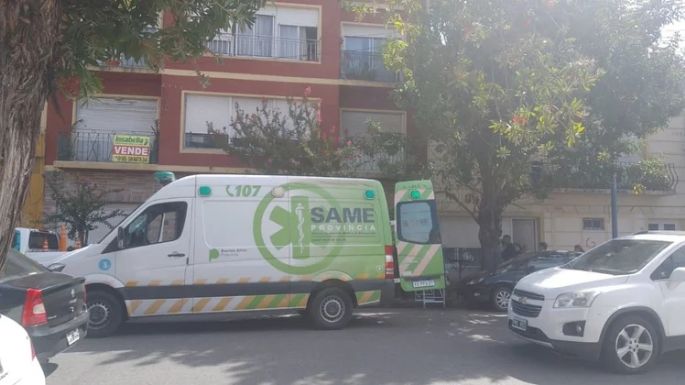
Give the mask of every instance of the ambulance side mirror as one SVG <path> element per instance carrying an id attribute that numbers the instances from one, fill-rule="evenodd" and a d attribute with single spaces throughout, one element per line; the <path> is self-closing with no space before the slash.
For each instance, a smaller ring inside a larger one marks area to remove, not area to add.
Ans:
<path id="1" fill-rule="evenodd" d="M 125 231 L 123 227 L 119 227 L 117 230 L 117 248 L 120 250 L 125 248 Z"/>

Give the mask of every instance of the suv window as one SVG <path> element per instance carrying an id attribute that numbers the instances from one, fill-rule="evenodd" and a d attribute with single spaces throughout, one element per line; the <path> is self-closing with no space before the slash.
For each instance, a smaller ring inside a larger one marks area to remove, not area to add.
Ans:
<path id="1" fill-rule="evenodd" d="M 663 250 L 673 243 L 665 241 L 638 239 L 615 239 L 601 245 L 591 250 L 564 266 L 564 268 L 569 269 L 581 270 L 616 275 L 632 274 L 640 270 Z"/>
<path id="2" fill-rule="evenodd" d="M 180 237 L 182 233 L 185 220 L 187 205 L 185 202 L 173 202 L 160 204 L 148 207 L 131 222 L 125 229 L 125 248 L 131 248 L 166 242 L 174 241 Z"/>
<path id="3" fill-rule="evenodd" d="M 685 245 L 672 253 L 655 271 L 651 277 L 654 280 L 660 280 L 669 279 L 672 273 L 676 268 L 685 267 Z"/>
<path id="4" fill-rule="evenodd" d="M 0 281 L 7 278 L 23 276 L 39 273 L 42 273 L 47 271 L 44 267 L 27 257 L 14 250 L 9 250 L 5 264 L 0 274 Z"/>

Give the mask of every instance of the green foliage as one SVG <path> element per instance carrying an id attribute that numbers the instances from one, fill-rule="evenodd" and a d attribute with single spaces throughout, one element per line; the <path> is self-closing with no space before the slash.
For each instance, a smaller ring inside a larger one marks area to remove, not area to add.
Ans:
<path id="1" fill-rule="evenodd" d="M 124 211 L 117 209 L 107 211 L 105 207 L 108 201 L 107 196 L 117 191 L 106 191 L 101 189 L 95 184 L 84 179 L 78 178 L 67 187 L 64 174 L 56 172 L 46 177 L 46 183 L 56 207 L 55 213 L 49 215 L 46 219 L 48 223 L 66 223 L 68 230 L 68 236 L 72 239 L 79 239 L 83 246 L 87 244 L 89 231 L 94 230 L 97 224 L 103 224 L 112 229 L 111 219 L 124 215 Z"/>
<path id="2" fill-rule="evenodd" d="M 259 173 L 272 174 L 335 176 L 344 175 L 351 170 L 349 162 L 353 155 L 349 146 L 336 144 L 333 126 L 323 130 L 321 124 L 318 104 L 309 100 L 307 90 L 302 100 L 288 99 L 288 111 L 283 111 L 271 106 L 266 99 L 253 111 L 246 111 L 236 104 L 236 115 L 230 123 L 230 127 L 215 128 L 208 124 L 208 132 L 213 135 L 215 144 L 230 155 L 239 158 Z"/>
<path id="3" fill-rule="evenodd" d="M 143 59 L 153 68 L 162 67 L 165 58 L 182 61 L 202 55 L 206 49 L 206 42 L 216 35 L 220 29 L 231 30 L 237 26 L 252 24 L 255 11 L 265 4 L 265 0 L 135 0 L 116 1 L 96 0 L 88 1 L 70 0 L 61 2 L 63 15 L 59 32 L 62 36 L 51 75 L 63 79 L 60 85 L 69 93 L 76 93 L 73 82 L 79 80 L 80 93 L 85 96 L 101 87 L 98 78 L 89 68 L 103 62 L 124 58 Z M 160 19 L 163 10 L 174 22 L 161 28 Z"/>
<path id="4" fill-rule="evenodd" d="M 414 110 L 418 126 L 426 128 L 428 138 L 435 144 L 430 158 L 432 171 L 445 193 L 473 216 L 480 226 L 480 241 L 490 262 L 494 259 L 504 208 L 522 196 L 537 190 L 537 184 L 531 182 L 531 161 L 564 165 L 569 159 L 598 159 L 601 153 L 609 164 L 630 151 L 630 143 L 662 126 L 683 108 L 683 63 L 676 40 L 664 45 L 660 40 L 660 29 L 680 16 L 681 6 L 678 1 L 620 0 L 592 1 L 570 0 L 433 0 L 427 2 L 392 0 L 392 9 L 400 9 L 387 19 L 402 35 L 403 39 L 389 43 L 385 53 L 386 65 L 403 74 L 404 81 L 394 92 L 400 106 Z M 587 161 L 590 168 L 578 169 L 584 173 L 595 166 Z"/>

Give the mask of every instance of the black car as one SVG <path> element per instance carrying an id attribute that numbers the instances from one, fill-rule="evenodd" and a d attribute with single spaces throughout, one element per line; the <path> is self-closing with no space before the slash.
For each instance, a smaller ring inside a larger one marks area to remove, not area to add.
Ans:
<path id="1" fill-rule="evenodd" d="M 472 304 L 490 304 L 496 311 L 506 311 L 509 303 L 511 292 L 518 281 L 525 276 L 536 271 L 566 264 L 579 255 L 580 253 L 565 251 L 542 251 L 540 252 L 531 252 L 520 255 L 499 265 L 494 273 L 482 272 L 465 278 L 457 283 L 457 289 L 467 303 Z"/>
<path id="2" fill-rule="evenodd" d="M 24 326 L 31 338 L 38 358 L 42 362 L 46 362 L 49 358 L 73 345 L 86 336 L 88 317 L 84 279 L 50 271 L 27 257 L 11 249 L 8 253 L 5 265 L 0 272 L 0 314 L 7 316 Z"/>

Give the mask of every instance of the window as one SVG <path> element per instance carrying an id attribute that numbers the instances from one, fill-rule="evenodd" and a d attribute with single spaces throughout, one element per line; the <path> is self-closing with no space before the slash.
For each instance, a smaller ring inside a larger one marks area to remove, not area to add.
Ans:
<path id="1" fill-rule="evenodd" d="M 184 147 L 189 148 L 220 148 L 222 139 L 228 141 L 234 134 L 231 124 L 236 114 L 236 107 L 248 113 L 256 112 L 257 108 L 261 106 L 264 100 L 256 98 L 245 98 L 230 96 L 214 95 L 186 94 L 185 99 Z M 287 116 L 288 110 L 287 101 L 282 99 L 267 99 L 268 108 L 277 109 Z M 221 135 L 210 135 L 209 130 L 210 125 L 215 130 L 225 133 L 225 137 Z"/>
<path id="2" fill-rule="evenodd" d="M 158 116 L 158 101 L 154 99 L 140 99 L 105 97 L 101 97 L 78 103 L 76 107 L 76 117 L 77 121 L 70 135 L 69 143 L 60 143 L 60 152 L 59 156 L 61 160 L 92 161 L 111 161 L 114 135 L 119 134 L 129 134 L 139 136 L 146 136 L 154 139 L 154 130 Z"/>
<path id="3" fill-rule="evenodd" d="M 649 223 L 648 226 L 648 230 L 651 231 L 657 231 L 661 230 L 668 231 L 676 231 L 677 227 L 675 223 L 661 222 L 658 222 L 654 223 Z"/>
<path id="4" fill-rule="evenodd" d="M 156 205 L 149 207 L 129 224 L 125 229 L 125 237 L 124 244 L 125 248 L 131 248 L 173 241 L 177 239 L 181 236 L 184 226 L 187 204 L 184 202 L 177 202 L 173 203 L 165 203 Z"/>
<path id="5" fill-rule="evenodd" d="M 662 280 L 669 279 L 673 271 L 677 268 L 685 267 L 685 247 L 681 247 L 672 253 L 656 270 L 651 276 L 653 280 Z"/>
<path id="6" fill-rule="evenodd" d="M 10 250 L 7 255 L 6 263 L 0 274 L 0 282 L 6 278 L 29 275 L 33 274 L 42 273 L 48 271 L 43 266 L 14 250 Z"/>
<path id="7" fill-rule="evenodd" d="M 633 239 L 614 239 L 591 250 L 575 259 L 563 267 L 568 269 L 594 272 L 615 275 L 620 275 L 631 274 L 639 271 L 648 263 L 656 257 L 659 253 L 672 244 L 671 242 Z"/>
<path id="8" fill-rule="evenodd" d="M 272 56 L 272 52 L 274 39 L 274 17 L 267 15 L 256 15 L 255 22 L 252 26 L 247 26 L 241 27 L 236 36 L 237 55 L 245 56 L 268 57 Z"/>
<path id="9" fill-rule="evenodd" d="M 49 250 L 56 250 L 59 248 L 58 243 L 58 238 L 56 234 L 46 232 L 42 232 L 32 231 L 29 236 L 28 250 L 40 250 L 45 248 L 46 245 Z"/>
<path id="10" fill-rule="evenodd" d="M 382 132 L 402 134 L 406 134 L 405 119 L 403 112 L 395 111 L 379 112 L 381 111 L 369 111 L 343 110 L 341 113 L 342 127 L 344 131 L 344 135 L 350 137 L 358 137 L 365 136 L 368 132 L 370 125 L 377 124 Z"/>
<path id="11" fill-rule="evenodd" d="M 258 11 L 253 25 L 241 27 L 235 33 L 225 30 L 217 34 L 206 46 L 215 54 L 230 56 L 265 57 L 275 57 L 303 61 L 315 61 L 319 59 L 319 39 L 318 34 L 319 8 L 274 6 L 268 5 Z"/>
<path id="12" fill-rule="evenodd" d="M 604 224 L 604 219 L 602 218 L 584 218 L 583 221 L 583 230 L 603 230 L 605 229 Z"/>
<path id="13" fill-rule="evenodd" d="M 21 233 L 17 230 L 16 230 L 12 239 L 12 244 L 11 248 L 15 250 L 20 251 L 21 247 Z"/>
<path id="14" fill-rule="evenodd" d="M 398 235 L 400 240 L 407 242 L 419 244 L 431 244 L 440 243 L 439 230 L 435 213 L 436 209 L 434 201 L 419 201 L 415 202 L 405 202 L 398 205 L 398 216 L 397 220 L 398 226 Z"/>
<path id="15" fill-rule="evenodd" d="M 318 59 L 317 29 L 314 27 L 308 27 L 289 25 L 279 25 L 278 56 L 282 58 L 309 61 L 314 61 Z"/>

